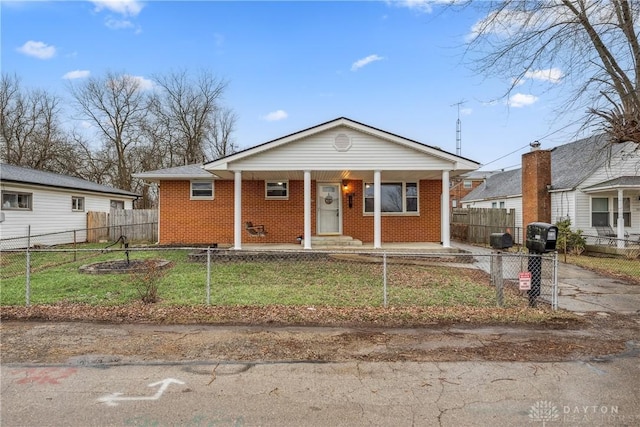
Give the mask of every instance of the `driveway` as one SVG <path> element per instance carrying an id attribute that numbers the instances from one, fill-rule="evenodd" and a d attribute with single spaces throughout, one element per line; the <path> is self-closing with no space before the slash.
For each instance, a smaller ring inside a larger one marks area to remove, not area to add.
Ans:
<path id="1" fill-rule="evenodd" d="M 578 313 L 595 312 L 629 314 L 640 313 L 640 286 L 629 284 L 615 278 L 607 277 L 575 265 L 558 262 L 558 279 L 559 293 L 558 304 L 559 308 Z M 468 245 L 457 242 L 452 242 L 453 247 L 471 252 L 485 255 L 491 253 L 492 249 Z"/>

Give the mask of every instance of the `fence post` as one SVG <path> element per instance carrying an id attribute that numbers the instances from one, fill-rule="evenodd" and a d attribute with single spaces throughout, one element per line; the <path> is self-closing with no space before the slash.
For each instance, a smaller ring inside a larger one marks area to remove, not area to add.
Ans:
<path id="1" fill-rule="evenodd" d="M 386 252 L 383 252 L 383 296 L 384 306 L 386 309 L 387 305 L 387 257 Z"/>
<path id="2" fill-rule="evenodd" d="M 503 276 L 503 261 L 501 252 L 497 251 L 492 258 L 492 261 L 494 257 L 496 262 L 492 262 L 491 265 L 492 270 L 491 275 L 493 279 L 496 290 L 496 299 L 498 307 L 503 307 L 504 303 L 503 294 L 504 277 Z"/>
<path id="3" fill-rule="evenodd" d="M 558 309 L 558 298 L 559 294 L 558 289 L 558 253 L 554 251 L 553 256 L 553 273 L 552 296 L 552 308 L 554 311 Z M 565 252 L 566 255 L 566 249 Z"/>
<path id="4" fill-rule="evenodd" d="M 207 247 L 207 269 L 206 290 L 206 304 L 209 305 L 211 304 L 211 275 L 211 247 Z"/>
<path id="5" fill-rule="evenodd" d="M 27 231 L 27 238 L 26 261 L 26 284 L 25 295 L 26 307 L 30 306 L 30 244 L 31 246 L 30 237 L 30 224 Z"/>
<path id="6" fill-rule="evenodd" d="M 77 239 L 76 234 L 76 230 L 74 230 L 73 233 L 73 239 L 74 257 L 74 262 L 77 261 L 77 249 L 76 245 Z"/>

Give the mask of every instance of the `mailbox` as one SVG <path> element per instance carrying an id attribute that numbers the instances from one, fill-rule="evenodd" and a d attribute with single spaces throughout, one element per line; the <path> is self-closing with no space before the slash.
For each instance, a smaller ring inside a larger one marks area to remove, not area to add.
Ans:
<path id="1" fill-rule="evenodd" d="M 552 252 L 556 250 L 556 244 L 558 232 L 558 228 L 551 224 L 540 222 L 535 222 L 527 225 L 526 240 L 526 246 L 530 252 L 537 253 L 541 253 Z"/>
<path id="2" fill-rule="evenodd" d="M 490 246 L 494 249 L 505 249 L 509 248 L 513 246 L 513 239 L 510 233 L 492 233 L 490 236 Z"/>

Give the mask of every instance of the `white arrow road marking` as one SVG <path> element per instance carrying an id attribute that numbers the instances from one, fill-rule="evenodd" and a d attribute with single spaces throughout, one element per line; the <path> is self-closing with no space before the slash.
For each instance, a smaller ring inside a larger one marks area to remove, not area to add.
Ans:
<path id="1" fill-rule="evenodd" d="M 147 401 L 158 400 L 171 383 L 180 384 L 186 384 L 178 379 L 168 378 L 148 385 L 148 387 L 153 387 L 160 386 L 157 392 L 152 396 L 122 396 L 123 393 L 116 392 L 98 399 L 98 402 L 104 403 L 110 406 L 117 406 L 119 401 Z"/>

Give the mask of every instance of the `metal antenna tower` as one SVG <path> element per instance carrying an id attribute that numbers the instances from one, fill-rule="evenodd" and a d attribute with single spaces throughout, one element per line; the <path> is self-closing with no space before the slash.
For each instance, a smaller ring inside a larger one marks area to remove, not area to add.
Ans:
<path id="1" fill-rule="evenodd" d="M 456 134 L 456 155 L 460 156 L 461 154 L 461 130 L 460 110 L 460 106 L 467 102 L 464 100 L 460 101 L 450 106 L 456 106 L 457 108 Z"/>

